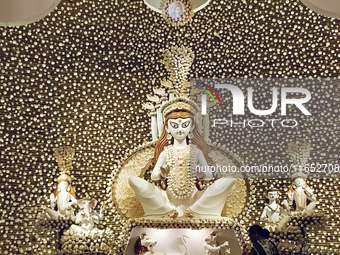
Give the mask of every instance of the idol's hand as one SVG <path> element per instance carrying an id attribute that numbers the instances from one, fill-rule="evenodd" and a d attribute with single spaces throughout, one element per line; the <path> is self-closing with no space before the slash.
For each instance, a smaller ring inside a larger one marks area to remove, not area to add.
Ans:
<path id="1" fill-rule="evenodd" d="M 196 174 L 197 178 L 201 180 L 203 180 L 206 176 L 205 172 L 199 171 L 197 171 Z"/>
<path id="2" fill-rule="evenodd" d="M 168 165 L 164 165 L 160 167 L 160 179 L 164 179 L 167 178 L 170 172 L 170 167 Z"/>

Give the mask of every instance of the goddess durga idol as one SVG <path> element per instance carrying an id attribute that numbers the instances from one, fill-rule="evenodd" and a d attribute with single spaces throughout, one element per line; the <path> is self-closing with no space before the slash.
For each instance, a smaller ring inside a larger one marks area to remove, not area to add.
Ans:
<path id="1" fill-rule="evenodd" d="M 155 185 L 141 178 L 134 176 L 129 178 L 129 183 L 131 187 L 136 194 L 144 210 L 144 217 L 155 218 L 197 217 L 200 218 L 220 217 L 226 199 L 234 181 L 234 178 L 223 178 L 216 180 L 208 188 L 204 189 L 201 184 L 204 179 L 212 178 L 212 175 L 206 172 L 200 172 L 195 169 L 208 169 L 208 154 L 207 145 L 203 138 L 198 132 L 194 117 L 199 110 L 198 106 L 192 102 L 186 97 L 178 97 L 169 101 L 162 106 L 161 111 L 165 119 L 163 130 L 155 146 L 154 160 L 155 166 L 150 177 L 154 181 L 159 181 L 161 189 Z"/>

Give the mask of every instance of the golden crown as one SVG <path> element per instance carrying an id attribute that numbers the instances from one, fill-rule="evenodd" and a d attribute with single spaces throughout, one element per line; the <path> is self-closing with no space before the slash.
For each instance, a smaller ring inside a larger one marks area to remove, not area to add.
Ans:
<path id="1" fill-rule="evenodd" d="M 71 183 L 71 179 L 72 180 L 70 176 L 64 173 L 62 173 L 57 179 L 58 184 L 62 181 L 67 181 L 65 182 Z"/>
<path id="2" fill-rule="evenodd" d="M 271 192 L 276 191 L 278 192 L 279 191 L 273 184 L 268 188 L 267 192 Z"/>
<path id="3" fill-rule="evenodd" d="M 192 102 L 189 98 L 185 97 L 178 97 L 165 103 L 161 108 L 162 115 L 165 117 L 169 114 L 174 111 L 178 111 L 183 110 L 190 112 L 194 117 L 199 110 L 199 106 L 196 103 Z"/>

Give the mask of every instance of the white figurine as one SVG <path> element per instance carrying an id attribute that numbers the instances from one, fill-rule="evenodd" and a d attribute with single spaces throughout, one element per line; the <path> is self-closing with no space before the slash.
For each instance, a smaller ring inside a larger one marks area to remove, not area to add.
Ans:
<path id="1" fill-rule="evenodd" d="M 194 114 L 189 112 L 193 110 L 189 100 L 181 98 L 177 98 L 165 104 L 162 108 L 162 112 L 165 117 L 165 123 L 162 134 L 156 144 L 154 162 L 155 160 L 155 166 L 151 175 L 152 180 L 161 182 L 162 191 L 154 185 L 138 177 L 130 177 L 129 184 L 136 194 L 144 210 L 144 216 L 155 217 L 177 217 L 179 214 L 187 217 L 220 217 L 229 191 L 234 181 L 234 178 L 225 178 L 217 180 L 205 190 L 201 190 L 202 179 L 209 177 L 208 173 L 196 172 L 196 166 L 199 165 L 207 166 L 207 145 L 197 129 L 193 119 Z"/>
<path id="2" fill-rule="evenodd" d="M 99 213 L 99 214 L 92 209 L 97 205 L 97 200 L 88 198 L 84 199 L 79 200 L 78 204 L 81 209 L 77 214 L 75 218 L 75 223 L 79 225 L 72 224 L 70 228 L 73 232 L 75 232 L 79 234 L 85 234 L 89 235 L 90 234 L 100 233 L 103 232 L 99 230 L 96 226 L 99 222 L 101 220 L 105 217 L 103 213 L 106 207 L 102 206 Z"/>
<path id="3" fill-rule="evenodd" d="M 228 246 L 229 242 L 227 241 L 222 244 L 223 245 L 218 245 L 216 239 L 216 235 L 213 231 L 205 240 L 204 248 L 205 250 L 205 254 L 208 255 L 218 255 L 222 253 L 223 254 L 228 254 L 230 253 L 230 249 L 227 249 L 226 251 L 225 247 Z"/>
<path id="4" fill-rule="evenodd" d="M 47 214 L 53 219 L 56 220 L 60 217 L 62 217 L 66 219 L 70 219 L 74 220 L 74 210 L 72 205 L 78 202 L 75 196 L 75 192 L 71 184 L 71 177 L 66 174 L 62 173 L 57 179 L 58 185 L 55 191 L 51 194 L 50 198 L 51 204 L 51 208 L 46 209 Z"/>
<path id="5" fill-rule="evenodd" d="M 184 4 L 179 1 L 175 1 L 169 5 L 169 15 L 172 19 L 176 20 L 180 19 L 184 12 Z"/>
<path id="6" fill-rule="evenodd" d="M 296 212 L 301 212 L 306 214 L 310 214 L 313 212 L 316 205 L 316 197 L 312 190 L 307 184 L 304 178 L 302 177 L 296 177 L 289 188 L 288 195 L 290 205 L 292 205 Z"/>
<path id="7" fill-rule="evenodd" d="M 285 228 L 290 219 L 289 212 L 289 206 L 287 200 L 283 201 L 283 205 L 282 207 L 279 203 L 279 191 L 275 188 L 273 186 L 269 186 L 271 187 L 267 190 L 266 203 L 260 218 L 262 222 L 263 221 L 267 223 L 265 227 L 269 229 L 273 229 L 277 228 L 281 230 Z"/>
<path id="8" fill-rule="evenodd" d="M 286 209 L 279 205 L 279 191 L 275 188 L 272 186 L 267 190 L 266 203 L 267 203 L 264 208 L 260 218 L 262 222 L 263 221 L 266 221 L 270 223 L 274 223 L 279 222 L 284 214 L 287 214 Z"/>
<path id="9" fill-rule="evenodd" d="M 158 242 L 144 232 L 143 234 L 139 236 L 135 244 L 134 249 L 136 255 L 148 254 L 148 255 L 152 254 L 156 255 L 161 255 L 163 254 L 155 253 L 153 252 L 153 248 L 157 243 Z"/>
<path id="10" fill-rule="evenodd" d="M 185 235 L 182 236 L 182 241 L 186 251 L 184 253 L 180 253 L 176 252 L 168 253 L 164 254 L 164 253 L 153 252 L 153 249 L 154 247 L 157 243 L 157 241 L 155 240 L 150 236 L 145 233 L 141 234 L 136 241 L 134 248 L 134 251 L 136 255 L 187 255 L 188 251 L 188 248 L 185 239 L 189 237 Z"/>

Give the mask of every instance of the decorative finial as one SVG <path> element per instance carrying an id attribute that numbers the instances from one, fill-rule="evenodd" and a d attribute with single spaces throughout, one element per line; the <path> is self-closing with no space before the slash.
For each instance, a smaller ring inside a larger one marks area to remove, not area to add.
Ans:
<path id="1" fill-rule="evenodd" d="M 307 142 L 298 142 L 294 143 L 292 142 L 288 144 L 288 148 L 287 152 L 291 157 L 295 165 L 294 172 L 291 177 L 294 178 L 300 177 L 305 178 L 309 175 L 304 171 L 304 170 L 310 155 L 311 148 L 311 144 Z"/>
<path id="2" fill-rule="evenodd" d="M 69 175 L 71 170 L 72 170 L 72 161 L 74 157 L 75 151 L 72 147 L 66 146 L 62 146 L 64 147 L 54 148 L 54 157 L 55 155 L 59 167 L 62 175 L 63 174 Z"/>
<path id="3" fill-rule="evenodd" d="M 194 57 L 193 51 L 189 48 L 182 46 L 172 46 L 171 49 L 165 50 L 163 62 L 170 75 L 169 80 L 161 80 L 161 88 L 153 88 L 154 95 L 147 94 L 148 102 L 143 104 L 143 108 L 149 110 L 149 115 L 151 118 L 151 129 L 153 141 L 156 141 L 159 136 L 161 135 L 164 123 L 163 122 L 165 117 L 172 112 L 182 110 L 189 112 L 195 117 L 200 111 L 200 107 L 190 99 L 189 95 L 191 82 L 187 80 Z"/>
<path id="4" fill-rule="evenodd" d="M 307 162 L 310 155 L 311 148 L 311 144 L 307 142 L 298 142 L 294 143 L 289 143 L 288 146 L 288 153 L 291 157 L 294 163 L 295 164 L 299 166 L 305 166 Z"/>
<path id="5" fill-rule="evenodd" d="M 187 78 L 189 74 L 190 68 L 192 64 L 194 59 L 194 55 L 193 51 L 189 48 L 182 46 L 181 47 L 177 46 L 171 46 L 170 50 L 166 50 L 164 54 L 164 58 L 162 62 L 170 74 L 170 80 L 174 86 L 178 93 L 180 93 L 184 91 L 188 91 L 187 86 L 187 82 L 188 84 Z M 165 82 L 162 83 L 165 84 Z"/>

